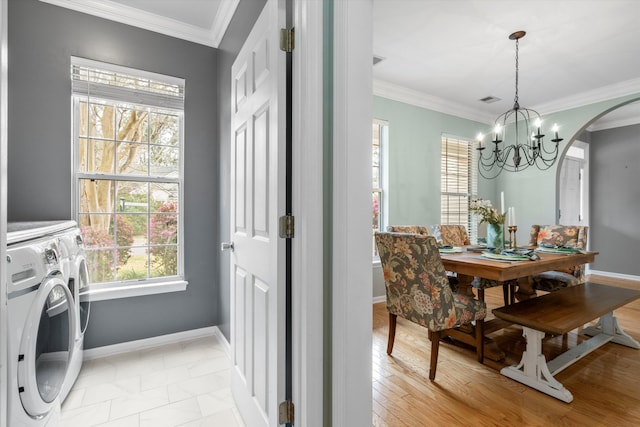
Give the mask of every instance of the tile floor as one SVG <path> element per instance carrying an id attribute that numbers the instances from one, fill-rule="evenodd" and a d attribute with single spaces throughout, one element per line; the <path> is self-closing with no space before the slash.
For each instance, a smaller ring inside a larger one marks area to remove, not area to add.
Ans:
<path id="1" fill-rule="evenodd" d="M 60 427 L 87 427 L 91 426 L 110 427 L 245 427 L 231 397 L 229 381 L 230 365 L 226 352 L 215 336 L 86 361 L 72 390 L 62 406 Z"/>

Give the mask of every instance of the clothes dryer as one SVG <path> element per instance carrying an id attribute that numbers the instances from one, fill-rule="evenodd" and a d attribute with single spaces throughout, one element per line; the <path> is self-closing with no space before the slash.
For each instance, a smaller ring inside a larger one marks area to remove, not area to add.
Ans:
<path id="1" fill-rule="evenodd" d="M 84 334 L 89 321 L 90 303 L 87 291 L 88 285 L 88 272 L 81 233 L 75 222 L 70 221 L 66 224 L 70 227 L 54 232 L 53 236 L 57 238 L 61 252 L 63 277 L 67 284 L 73 298 L 73 310 L 77 320 L 74 345 L 71 355 L 69 370 L 61 391 L 61 403 L 67 397 L 80 372 L 83 361 L 83 354 Z"/>
<path id="2" fill-rule="evenodd" d="M 58 238 L 50 235 L 52 223 L 9 223 L 7 238 L 7 283 L 8 353 L 8 422 L 11 427 L 39 427 L 56 425 L 60 414 L 61 392 L 67 378 L 78 326 L 77 317 L 74 310 L 73 296 L 62 272 L 61 253 Z"/>

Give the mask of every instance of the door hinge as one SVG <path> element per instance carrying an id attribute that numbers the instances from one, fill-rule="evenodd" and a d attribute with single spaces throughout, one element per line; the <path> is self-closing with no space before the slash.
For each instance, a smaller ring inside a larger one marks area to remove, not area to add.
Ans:
<path id="1" fill-rule="evenodd" d="M 295 220 L 293 215 L 284 215 L 279 218 L 279 236 L 282 238 L 294 238 L 294 224 Z"/>
<path id="2" fill-rule="evenodd" d="M 294 424 L 294 405 L 292 401 L 287 400 L 280 403 L 279 408 L 279 424 Z"/>
<path id="3" fill-rule="evenodd" d="M 295 43 L 295 33 L 293 28 L 289 29 L 281 29 L 280 36 L 280 49 L 285 52 L 289 53 L 293 51 Z"/>

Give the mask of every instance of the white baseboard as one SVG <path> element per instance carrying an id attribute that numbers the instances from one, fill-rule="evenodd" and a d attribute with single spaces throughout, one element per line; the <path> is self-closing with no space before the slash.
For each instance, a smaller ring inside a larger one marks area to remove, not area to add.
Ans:
<path id="1" fill-rule="evenodd" d="M 231 355 L 229 344 L 217 326 L 209 327 L 191 330 L 149 338 L 83 350 L 83 360 L 89 360 L 121 354 L 139 350 L 152 348 L 170 344 L 182 342 L 205 337 L 215 337 L 225 349 L 227 355 Z"/>
<path id="2" fill-rule="evenodd" d="M 219 342 L 223 347 L 230 360 L 232 355 L 231 350 L 230 343 L 222 333 L 219 329 L 218 327 L 214 327 L 214 333 L 217 338 Z"/>
<path id="3" fill-rule="evenodd" d="M 381 302 L 385 302 L 386 300 L 386 296 L 382 295 L 384 296 L 381 296 L 373 297 L 373 304 L 379 303 Z"/>
<path id="4" fill-rule="evenodd" d="M 588 273 L 593 275 L 597 275 L 602 276 L 614 278 L 630 280 L 635 281 L 640 281 L 640 276 L 623 274 L 611 272 L 601 271 L 590 269 Z"/>

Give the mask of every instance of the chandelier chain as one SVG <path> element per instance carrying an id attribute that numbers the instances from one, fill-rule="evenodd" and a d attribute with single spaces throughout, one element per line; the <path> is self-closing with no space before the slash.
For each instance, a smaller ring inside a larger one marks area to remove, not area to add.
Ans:
<path id="1" fill-rule="evenodd" d="M 515 92 L 514 105 L 518 105 L 519 98 L 518 93 L 518 86 L 519 64 L 519 59 L 518 55 L 519 45 L 519 39 L 516 39 L 516 43 L 515 64 Z"/>

